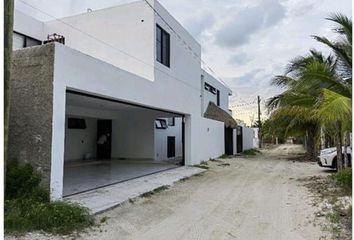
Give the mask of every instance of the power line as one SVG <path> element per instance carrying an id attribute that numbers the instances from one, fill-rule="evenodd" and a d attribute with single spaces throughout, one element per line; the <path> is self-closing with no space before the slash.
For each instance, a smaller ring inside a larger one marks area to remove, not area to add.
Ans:
<path id="1" fill-rule="evenodd" d="M 49 13 L 34 6 L 28 3 L 23 0 L 18 0 L 20 1 L 24 4 L 40 12 L 45 15 L 46 15 L 63 24 L 79 32 L 84 35 L 85 35 L 94 40 L 100 42 L 100 43 L 109 47 L 141 63 L 151 67 L 178 81 L 195 90 L 199 93 L 201 92 L 201 89 L 195 87 L 189 84 L 184 81 L 177 78 L 164 71 L 163 71 L 155 66 L 148 63 L 126 52 L 122 50 L 117 48 L 109 43 L 106 42 L 74 26 L 54 16 Z"/>

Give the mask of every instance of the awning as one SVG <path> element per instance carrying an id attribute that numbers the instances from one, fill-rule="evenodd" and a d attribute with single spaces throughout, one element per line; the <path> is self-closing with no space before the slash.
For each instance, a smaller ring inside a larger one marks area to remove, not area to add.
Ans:
<path id="1" fill-rule="evenodd" d="M 209 104 L 205 113 L 204 112 L 204 117 L 207 118 L 223 122 L 225 123 L 225 127 L 232 128 L 236 128 L 237 126 L 235 119 L 233 119 L 231 115 L 219 107 L 214 103 L 213 102 L 209 102 Z"/>

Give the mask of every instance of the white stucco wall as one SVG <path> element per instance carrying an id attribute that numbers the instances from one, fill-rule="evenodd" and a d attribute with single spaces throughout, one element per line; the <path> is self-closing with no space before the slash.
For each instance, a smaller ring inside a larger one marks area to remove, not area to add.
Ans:
<path id="1" fill-rule="evenodd" d="M 224 123 L 203 118 L 204 110 L 201 106 L 204 102 L 201 85 L 201 77 L 202 73 L 200 61 L 201 48 L 198 42 L 156 1 L 150 0 L 159 13 L 178 34 L 178 37 L 170 30 L 166 23 L 154 14 L 153 10 L 141 1 L 116 7 L 96 11 L 62 19 L 66 23 L 90 34 L 94 39 L 62 23 L 55 21 L 45 23 L 44 30 L 44 35 L 54 33 L 63 34 L 66 39 L 66 46 L 55 43 L 55 53 L 53 106 L 52 153 L 51 194 L 54 199 L 61 198 L 63 173 L 65 141 L 65 120 L 66 106 L 65 91 L 69 89 L 163 110 L 179 113 L 185 115 L 185 159 L 187 165 L 194 165 L 206 160 L 220 156 L 224 153 Z M 171 68 L 165 66 L 155 61 L 155 39 L 156 23 L 171 34 Z M 221 106 L 224 110 L 228 110 L 228 95 L 221 90 Z M 116 49 L 120 49 L 133 56 L 133 58 L 121 53 Z M 91 117 L 96 114 L 91 109 L 87 115 Z M 222 89 L 216 80 L 213 86 Z M 97 110 L 103 114 L 111 115 L 108 112 Z M 156 152 L 153 147 L 152 158 Z"/>
<path id="2" fill-rule="evenodd" d="M 16 32 L 23 34 L 36 39 L 42 41 L 47 38 L 44 32 L 44 23 L 19 11 L 15 10 L 14 13 L 14 25 L 13 27 Z"/>
<path id="3" fill-rule="evenodd" d="M 76 160 L 83 159 L 85 154 L 90 154 L 93 159 L 96 155 L 97 125 L 97 119 L 84 117 L 86 124 L 86 129 L 69 129 L 67 120 L 69 117 L 78 118 L 83 118 L 80 116 L 71 115 L 66 117 L 66 122 L 65 145 L 65 152 L 64 157 L 65 161 Z"/>
<path id="4" fill-rule="evenodd" d="M 209 102 L 213 102 L 213 103 L 217 104 L 217 95 L 212 93 L 209 91 L 205 90 L 204 85 L 204 83 L 207 83 L 215 88 L 220 91 L 220 105 L 219 107 L 221 108 L 228 113 L 229 113 L 229 96 L 233 95 L 232 94 L 232 91 L 226 86 L 216 79 L 211 75 L 205 71 L 203 69 L 202 73 L 203 77 L 202 86 L 203 84 L 202 101 L 202 105 L 203 113 L 205 112 L 208 106 Z"/>
<path id="5" fill-rule="evenodd" d="M 254 147 L 253 141 L 254 137 L 254 130 L 252 129 L 253 128 L 243 127 L 243 150 L 253 149 Z"/>
<path id="6" fill-rule="evenodd" d="M 52 152 L 52 185 L 55 186 L 51 195 L 55 198 L 60 198 L 62 190 L 63 161 L 64 157 L 65 107 L 65 89 L 71 89 L 94 94 L 141 105 L 175 112 L 185 114 L 186 118 L 186 150 L 186 165 L 193 165 L 205 160 L 222 155 L 224 151 L 224 123 L 206 119 L 201 117 L 200 96 L 195 89 L 189 87 L 181 82 L 158 78 L 153 82 L 115 67 L 111 65 L 64 46 L 56 43 L 55 48 L 54 89 L 53 129 Z"/>
<path id="7" fill-rule="evenodd" d="M 259 138 L 258 136 L 259 128 L 252 128 L 254 132 L 253 143 L 253 147 L 255 148 L 259 148 Z"/>
<path id="8" fill-rule="evenodd" d="M 167 129 L 155 129 L 155 160 L 161 161 L 168 160 L 167 153 L 167 138 L 168 136 L 172 136 L 176 137 L 175 142 L 175 158 L 180 158 L 183 156 L 182 139 L 182 118 L 175 118 L 175 126 L 170 126 L 169 125 Z"/>
<path id="9" fill-rule="evenodd" d="M 59 21 L 54 20 L 45 23 L 44 30 L 45 34 L 51 34 L 56 33 L 65 36 L 65 45 L 89 55 L 146 78 L 150 80 L 154 80 L 154 44 L 155 40 L 154 29 L 154 12 L 142 1 L 130 3 L 73 16 L 64 18 Z"/>
<path id="10" fill-rule="evenodd" d="M 197 132 L 197 139 L 194 146 L 200 156 L 201 160 L 194 163 L 196 164 L 202 161 L 206 161 L 210 159 L 219 157 L 225 153 L 224 134 L 225 134 L 224 129 L 224 123 L 222 122 L 212 120 L 204 118 L 203 117 L 199 123 L 199 127 L 196 128 Z"/>

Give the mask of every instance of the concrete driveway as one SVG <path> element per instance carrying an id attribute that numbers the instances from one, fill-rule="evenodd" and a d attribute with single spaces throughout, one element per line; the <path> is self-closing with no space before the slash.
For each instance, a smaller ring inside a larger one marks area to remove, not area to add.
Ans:
<path id="1" fill-rule="evenodd" d="M 312 206 L 312 197 L 299 179 L 304 177 L 329 174 L 314 163 L 289 161 L 286 157 L 295 155 L 302 150 L 300 146 L 290 145 L 282 145 L 275 149 L 266 151 L 257 157 L 224 159 L 207 163 L 210 169 L 202 175 L 193 177 L 185 181 L 177 183 L 169 189 L 149 197 L 139 198 L 135 202 L 127 204 L 97 216 L 98 219 L 107 218 L 106 222 L 97 229 L 91 230 L 81 235 L 81 239 L 134 239 L 155 240 L 159 239 L 180 240 L 208 239 L 212 240 L 225 239 L 264 240 L 330 239 L 318 224 L 313 223 L 317 209 Z"/>

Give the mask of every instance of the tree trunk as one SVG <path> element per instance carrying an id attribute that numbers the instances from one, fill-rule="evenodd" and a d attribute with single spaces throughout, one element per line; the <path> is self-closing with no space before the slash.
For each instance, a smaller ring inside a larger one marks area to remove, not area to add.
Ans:
<path id="1" fill-rule="evenodd" d="M 307 143 L 306 145 L 307 153 L 310 159 L 315 161 L 317 156 L 316 155 L 315 138 L 316 131 L 315 127 L 311 128 L 307 131 Z"/>
<path id="2" fill-rule="evenodd" d="M 11 60 L 12 48 L 13 26 L 14 0 L 5 0 L 4 3 L 4 182 L 6 187 L 6 176 L 7 156 L 8 134 L 9 121 L 10 103 L 10 82 Z"/>
<path id="3" fill-rule="evenodd" d="M 337 170 L 340 171 L 343 169 L 342 146 L 342 126 L 341 122 L 337 120 L 335 124 L 335 137 L 336 141 L 337 157 Z"/>
<path id="4" fill-rule="evenodd" d="M 345 132 L 344 143 L 344 152 L 343 150 L 344 157 L 344 168 L 348 168 L 349 166 L 349 161 L 348 157 L 347 150 L 349 143 L 350 139 L 349 141 L 349 132 Z"/>

